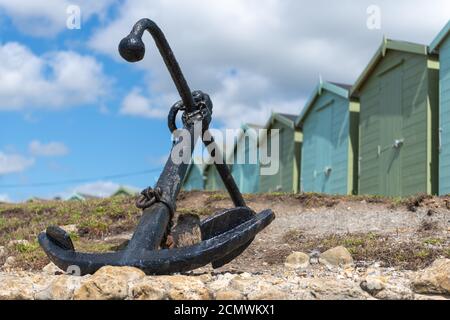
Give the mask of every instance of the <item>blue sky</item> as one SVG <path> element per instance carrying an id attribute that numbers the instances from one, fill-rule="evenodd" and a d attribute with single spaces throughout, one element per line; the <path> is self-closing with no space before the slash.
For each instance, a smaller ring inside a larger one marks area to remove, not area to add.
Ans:
<path id="1" fill-rule="evenodd" d="M 146 36 L 147 54 L 142 63 L 131 65 L 121 60 L 115 48 L 139 18 L 146 17 L 156 20 L 165 32 L 193 90 L 200 89 L 211 94 L 215 105 L 214 128 L 236 128 L 243 122 L 264 123 L 272 111 L 299 113 L 320 75 L 328 80 L 353 83 L 381 42 L 382 36 L 428 44 L 450 17 L 450 6 L 447 1 L 436 0 L 434 6 L 423 0 L 375 1 L 345 0 L 337 2 L 284 0 L 210 1 L 79 0 L 0 0 L 0 200 L 21 201 L 34 196 L 48 198 L 58 195 L 66 196 L 76 190 L 105 196 L 121 185 L 132 186 L 139 189 L 154 184 L 170 147 L 170 137 L 166 125 L 167 109 L 179 99 L 150 38 Z M 71 30 L 66 27 L 67 9 L 71 5 L 78 5 L 81 10 L 81 30 Z M 367 28 L 368 8 L 373 3 L 380 9 L 380 29 Z M 83 179 L 87 181 L 44 187 L 30 187 L 35 183 Z M 100 179 L 112 175 L 155 169 L 153 172 L 119 179 Z"/>

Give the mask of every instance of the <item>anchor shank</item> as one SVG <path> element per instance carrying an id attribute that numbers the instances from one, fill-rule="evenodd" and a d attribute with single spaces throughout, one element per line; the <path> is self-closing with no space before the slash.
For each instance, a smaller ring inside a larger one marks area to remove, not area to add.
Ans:
<path id="1" fill-rule="evenodd" d="M 144 18 L 137 22 L 133 28 L 132 34 L 141 38 L 146 29 L 152 36 L 160 53 L 161 54 L 171 76 L 187 110 L 188 112 L 195 110 L 195 104 L 190 89 L 170 46 L 165 36 L 159 27 L 152 20 Z"/>
<path id="2" fill-rule="evenodd" d="M 172 152 L 156 185 L 162 192 L 161 202 L 156 204 L 145 210 L 133 236 L 128 245 L 126 251 L 131 253 L 137 249 L 144 249 L 153 250 L 158 249 L 166 233 L 174 211 L 176 210 L 176 199 L 181 189 L 184 178 L 186 174 L 189 162 L 184 161 L 181 163 L 173 163 Z M 184 127 L 189 133 L 190 141 L 185 141 L 181 140 L 176 142 L 173 147 L 179 149 L 180 145 L 189 152 L 189 160 L 191 159 L 199 134 L 194 130 L 195 124 Z"/>
<path id="3" fill-rule="evenodd" d="M 133 255 L 138 249 L 157 250 L 160 246 L 161 242 L 165 235 L 166 229 L 170 222 L 171 216 L 169 208 L 165 205 L 161 203 L 157 203 L 150 208 L 145 210 L 134 233 L 132 238 L 127 246 L 124 255 L 124 259 L 128 258 L 127 254 Z"/>

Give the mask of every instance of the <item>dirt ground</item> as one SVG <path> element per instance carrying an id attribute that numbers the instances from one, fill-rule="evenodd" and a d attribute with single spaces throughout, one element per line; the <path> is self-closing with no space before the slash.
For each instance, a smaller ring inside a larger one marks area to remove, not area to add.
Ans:
<path id="1" fill-rule="evenodd" d="M 248 206 L 257 212 L 269 208 L 275 212 L 277 219 L 265 230 L 259 234 L 251 246 L 236 260 L 215 272 L 219 273 L 228 272 L 270 273 L 275 274 L 282 271 L 286 257 L 295 250 L 310 253 L 317 250 L 321 252 L 342 244 L 351 252 L 357 264 L 363 266 L 379 261 L 383 266 L 409 270 L 415 270 L 426 267 L 439 257 L 450 257 L 450 197 L 437 198 L 420 195 L 405 199 L 392 199 L 360 196 L 350 197 L 326 196 L 314 194 L 263 194 L 246 196 Z M 76 248 L 94 252 L 115 250 L 132 231 L 141 214 L 133 207 L 134 199 L 123 198 L 119 199 L 93 200 L 86 203 L 49 202 L 18 204 L 0 204 L 0 246 L 4 246 L 7 254 L 0 258 L 0 266 L 8 256 L 15 256 L 15 268 L 27 270 L 38 270 L 49 262 L 35 241 L 37 234 L 50 224 L 65 225 L 74 224 L 77 230 L 72 234 Z M 180 194 L 177 215 L 198 214 L 202 219 L 218 210 L 233 207 L 226 194 L 216 193 L 192 192 Z M 25 239 L 28 243 L 11 245 L 11 241 Z M 205 267 L 194 273 L 211 272 L 210 267 Z"/>
<path id="2" fill-rule="evenodd" d="M 277 218 L 267 229 L 260 233 L 251 246 L 237 259 L 216 272 L 236 271 L 254 273 L 270 271 L 272 273 L 282 272 L 285 258 L 294 251 L 309 253 L 316 251 L 322 252 L 331 248 L 342 245 L 349 249 L 357 263 L 363 266 L 379 261 L 384 267 L 396 267 L 400 269 L 416 270 L 427 266 L 439 257 L 450 257 L 450 219 L 449 200 L 445 198 L 433 198 L 420 195 L 406 199 L 386 199 L 374 197 L 338 197 L 309 194 L 301 195 L 266 195 L 250 196 L 246 204 L 257 212 L 269 208 L 275 212 Z M 231 207 L 231 202 L 218 195 L 214 196 L 196 193 L 179 202 L 184 211 L 191 209 L 195 212 L 204 208 L 205 203 L 217 210 Z"/>

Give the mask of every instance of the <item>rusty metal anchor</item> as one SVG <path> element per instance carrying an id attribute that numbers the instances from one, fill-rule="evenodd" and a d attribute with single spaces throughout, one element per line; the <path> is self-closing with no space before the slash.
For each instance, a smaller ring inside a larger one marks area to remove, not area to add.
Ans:
<path id="1" fill-rule="evenodd" d="M 155 188 L 149 188 L 143 191 L 137 202 L 137 206 L 143 210 L 143 214 L 130 241 L 124 250 L 110 253 L 96 254 L 76 252 L 70 237 L 65 231 L 58 227 L 50 227 L 38 237 L 41 246 L 51 261 L 64 270 L 78 270 L 80 275 L 91 274 L 104 266 L 130 266 L 140 268 L 147 274 L 158 275 L 190 271 L 211 263 L 214 268 L 218 268 L 232 261 L 244 251 L 252 242 L 257 234 L 270 224 L 276 218 L 271 210 L 265 210 L 258 214 L 248 208 L 226 164 L 215 164 L 218 171 L 233 201 L 235 208 L 218 212 L 200 223 L 202 241 L 198 244 L 188 247 L 172 249 L 164 249 L 165 238 L 170 234 L 173 216 L 176 210 L 176 199 L 187 171 L 188 163 L 175 164 L 170 156 Z M 219 152 L 213 139 L 203 140 L 204 134 L 208 129 L 211 121 L 213 105 L 209 96 L 201 91 L 191 92 L 172 51 L 161 29 L 150 19 L 142 19 L 136 23 L 129 35 L 120 42 L 119 51 L 122 57 L 129 62 L 136 62 L 142 60 L 145 54 L 145 47 L 141 37 L 146 29 L 152 35 L 168 69 L 182 100 L 174 105 L 169 112 L 168 123 L 171 132 L 175 132 L 177 113 L 182 112 L 183 129 L 189 132 L 191 141 L 189 159 L 191 159 L 196 142 L 200 138 L 207 147 Z M 178 147 L 186 141 L 179 139 L 174 141 L 173 148 Z M 200 134 L 195 129 L 196 125 L 201 125 Z M 215 154 L 217 159 L 224 155 Z"/>

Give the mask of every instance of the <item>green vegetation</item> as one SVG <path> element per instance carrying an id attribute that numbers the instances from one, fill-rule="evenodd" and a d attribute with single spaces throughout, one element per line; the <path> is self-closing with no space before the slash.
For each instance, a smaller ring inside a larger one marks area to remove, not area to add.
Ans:
<path id="1" fill-rule="evenodd" d="M 285 233 L 283 237 L 283 241 L 289 244 L 293 251 L 309 252 L 315 249 L 319 249 L 322 252 L 337 246 L 343 246 L 347 248 L 356 261 L 380 261 L 387 267 L 401 267 L 406 269 L 415 270 L 423 268 L 429 265 L 435 260 L 441 256 L 450 257 L 450 252 L 448 245 L 444 239 L 437 239 L 431 238 L 423 240 L 418 239 L 407 242 L 399 242 L 394 238 L 373 233 L 363 234 L 354 234 L 332 235 L 321 237 L 305 237 L 302 232 L 294 229 Z M 429 244 L 432 244 L 438 247 L 430 248 Z"/>
<path id="2" fill-rule="evenodd" d="M 120 240 L 105 242 L 104 237 L 133 232 L 142 212 L 135 207 L 135 197 L 119 197 L 115 198 L 84 201 L 34 201 L 21 204 L 0 204 L 0 246 L 4 246 L 8 254 L 0 259 L 1 266 L 4 262 L 7 256 L 15 256 L 17 265 L 25 269 L 39 269 L 47 264 L 48 260 L 36 241 L 38 234 L 50 225 L 63 226 L 76 225 L 78 231 L 69 233 L 76 248 L 86 252 L 109 252 L 121 245 Z M 274 256 L 266 259 L 278 263 L 293 250 L 307 252 L 316 249 L 323 251 L 339 245 L 345 246 L 353 255 L 356 261 L 366 260 L 381 261 L 387 266 L 399 266 L 411 269 L 416 269 L 427 265 L 440 256 L 450 257 L 449 241 L 444 237 L 434 236 L 428 232 L 418 233 L 416 238 L 404 243 L 388 237 L 373 233 L 360 234 L 331 235 L 319 237 L 306 236 L 301 230 L 293 229 L 286 232 L 282 238 L 283 242 L 290 245 L 273 252 L 266 252 Z M 333 207 L 343 201 L 364 202 L 371 204 L 405 206 L 404 210 L 427 205 L 426 201 L 431 198 L 419 195 L 405 199 L 389 198 L 373 196 L 329 196 L 311 193 L 295 194 L 277 193 L 244 195 L 251 207 L 255 204 L 288 202 L 293 205 L 305 208 L 320 207 Z M 226 193 L 214 192 L 187 193 L 180 193 L 177 214 L 195 214 L 203 218 L 210 215 L 216 211 L 231 206 L 231 201 Z M 11 240 L 25 240 L 29 241 L 11 246 L 7 246 Z M 448 201 L 443 198 L 442 203 Z"/>

